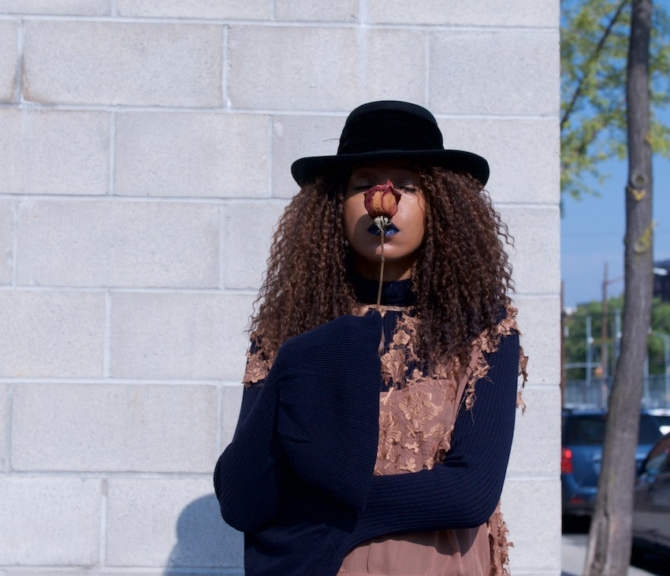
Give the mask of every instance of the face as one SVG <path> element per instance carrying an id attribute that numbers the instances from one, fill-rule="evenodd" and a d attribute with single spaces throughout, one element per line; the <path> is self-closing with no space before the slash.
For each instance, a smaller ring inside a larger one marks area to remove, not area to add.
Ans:
<path id="1" fill-rule="evenodd" d="M 391 181 L 402 194 L 396 215 L 392 219 L 392 226 L 386 232 L 384 239 L 384 252 L 385 256 L 384 279 L 388 281 L 409 278 L 411 274 L 411 269 L 423 240 L 425 232 L 425 201 L 424 194 L 420 187 L 421 180 L 418 172 L 394 163 L 377 163 L 356 169 L 350 176 L 347 186 L 344 203 L 344 212 L 346 236 L 350 246 L 355 271 L 363 277 L 378 279 L 381 259 L 381 251 L 379 231 L 367 213 L 364 204 L 364 192 L 373 186 Z"/>

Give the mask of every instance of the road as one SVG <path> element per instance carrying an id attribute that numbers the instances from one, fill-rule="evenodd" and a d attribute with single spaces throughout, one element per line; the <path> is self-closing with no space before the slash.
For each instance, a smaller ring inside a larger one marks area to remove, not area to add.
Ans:
<path id="1" fill-rule="evenodd" d="M 562 569 L 561 576 L 581 576 L 583 573 L 584 563 L 586 552 L 587 534 L 583 533 L 564 533 L 562 537 Z M 652 555 L 636 555 L 634 559 L 634 565 L 629 567 L 628 576 L 670 576 L 670 563 Z"/>
<path id="2" fill-rule="evenodd" d="M 586 552 L 587 534 L 564 534 L 562 537 L 562 569 L 561 576 L 581 576 L 583 572 Z M 653 573 L 631 566 L 628 572 L 628 576 L 651 576 Z"/>

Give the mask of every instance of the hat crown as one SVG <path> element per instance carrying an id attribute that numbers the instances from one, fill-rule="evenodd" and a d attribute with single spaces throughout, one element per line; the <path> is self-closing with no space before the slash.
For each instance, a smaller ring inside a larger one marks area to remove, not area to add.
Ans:
<path id="1" fill-rule="evenodd" d="M 355 154 L 396 150 L 406 151 L 443 150 L 443 138 L 434 116 L 425 108 L 411 103 L 395 101 L 380 101 L 365 104 L 353 110 L 347 119 L 340 138 L 337 154 Z"/>
<path id="2" fill-rule="evenodd" d="M 341 135 L 337 155 L 298 158 L 291 166 L 291 174 L 301 187 L 320 177 L 330 177 L 339 180 L 348 176 L 356 165 L 385 161 L 409 161 L 424 167 L 439 167 L 460 172 L 466 172 L 478 179 L 484 186 L 489 176 L 489 166 L 485 159 L 475 154 L 459 150 L 444 150 L 443 137 L 435 118 L 427 109 L 412 103 L 388 100 L 372 102 L 359 106 L 349 114 Z"/>

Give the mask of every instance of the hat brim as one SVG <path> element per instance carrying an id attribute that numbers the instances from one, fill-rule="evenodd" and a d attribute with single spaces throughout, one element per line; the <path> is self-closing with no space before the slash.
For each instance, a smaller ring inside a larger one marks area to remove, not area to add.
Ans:
<path id="1" fill-rule="evenodd" d="M 366 164 L 386 160 L 408 160 L 416 163 L 424 167 L 440 167 L 457 172 L 467 172 L 485 185 L 488 180 L 490 172 L 488 163 L 483 157 L 470 152 L 458 150 L 426 150 L 422 151 L 394 150 L 352 154 L 343 154 L 331 156 L 307 157 L 295 161 L 291 167 L 292 176 L 301 187 L 321 176 L 333 175 L 338 176 L 346 176 L 357 165 Z"/>

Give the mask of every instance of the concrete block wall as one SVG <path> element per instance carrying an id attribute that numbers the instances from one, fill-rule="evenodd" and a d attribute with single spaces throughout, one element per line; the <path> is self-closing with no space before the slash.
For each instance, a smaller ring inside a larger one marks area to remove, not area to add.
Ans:
<path id="1" fill-rule="evenodd" d="M 277 217 L 296 190 L 288 168 L 299 156 L 334 153 L 346 113 L 365 100 L 388 98 L 409 100 L 429 107 L 437 115 L 447 146 L 473 150 L 490 159 L 492 174 L 488 189 L 517 242 L 512 254 L 525 348 L 531 357 L 526 416 L 520 417 L 502 503 L 515 547 L 511 552 L 513 574 L 558 576 L 560 570 L 559 399 L 559 267 L 558 0 L 425 0 L 417 4 L 399 0 L 245 0 L 0 0 L 0 483 L 0 575 L 103 574 L 242 574 L 242 537 L 219 520 L 210 477 L 216 458 L 232 436 L 240 400 L 247 326 Z"/>

